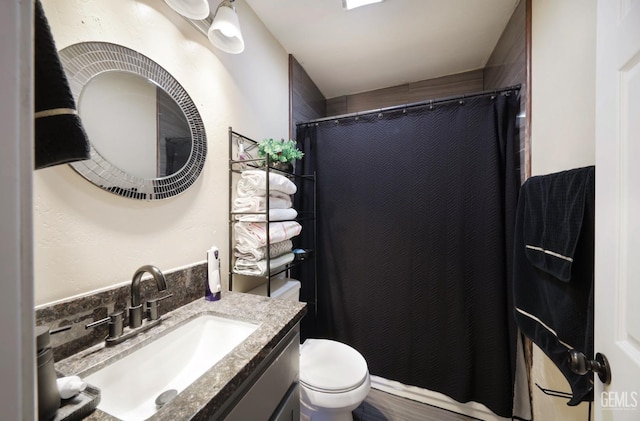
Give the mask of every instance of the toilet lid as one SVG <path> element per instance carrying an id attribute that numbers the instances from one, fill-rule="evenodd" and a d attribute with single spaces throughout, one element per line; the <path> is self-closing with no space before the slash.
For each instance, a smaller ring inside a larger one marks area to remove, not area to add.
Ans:
<path id="1" fill-rule="evenodd" d="M 332 392 L 338 392 L 351 390 L 361 385 L 365 380 L 368 372 L 368 368 L 365 359 L 359 352 L 347 345 L 336 341 L 321 339 L 307 339 L 301 347 L 300 354 L 300 381 L 308 387 L 318 390 Z"/>

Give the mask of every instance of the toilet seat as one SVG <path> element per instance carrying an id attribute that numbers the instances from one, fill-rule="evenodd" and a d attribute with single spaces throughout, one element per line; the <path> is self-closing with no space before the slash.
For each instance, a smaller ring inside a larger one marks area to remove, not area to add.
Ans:
<path id="1" fill-rule="evenodd" d="M 315 391 L 326 393 L 345 393 L 356 389 L 363 385 L 368 379 L 368 369 L 366 361 L 360 353 L 348 345 L 336 341 L 323 339 L 307 339 L 300 348 L 300 382 L 303 386 Z"/>

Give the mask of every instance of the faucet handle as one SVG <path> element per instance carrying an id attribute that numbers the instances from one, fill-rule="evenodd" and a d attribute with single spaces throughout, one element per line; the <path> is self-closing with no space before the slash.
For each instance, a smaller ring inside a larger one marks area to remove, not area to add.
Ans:
<path id="1" fill-rule="evenodd" d="M 149 321 L 156 320 L 160 319 L 159 302 L 173 296 L 173 293 L 161 297 L 147 300 L 146 303 L 147 316 Z"/>
<path id="2" fill-rule="evenodd" d="M 107 339 L 111 339 L 120 337 L 123 333 L 124 321 L 124 312 L 120 311 L 112 313 L 107 317 L 85 325 L 85 329 L 87 329 L 107 323 L 109 327 L 109 335 Z"/>

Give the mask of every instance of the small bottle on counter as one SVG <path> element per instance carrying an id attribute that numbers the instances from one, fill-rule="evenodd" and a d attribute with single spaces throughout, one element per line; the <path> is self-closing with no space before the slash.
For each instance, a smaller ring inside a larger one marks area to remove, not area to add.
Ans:
<path id="1" fill-rule="evenodd" d="M 208 301 L 218 301 L 221 297 L 220 267 L 219 251 L 217 247 L 213 246 L 207 253 L 207 276 L 205 290 L 205 299 Z"/>

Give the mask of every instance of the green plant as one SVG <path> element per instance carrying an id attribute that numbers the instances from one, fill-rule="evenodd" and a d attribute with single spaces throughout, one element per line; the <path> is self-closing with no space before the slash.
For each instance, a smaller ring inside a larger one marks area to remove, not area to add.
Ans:
<path id="1" fill-rule="evenodd" d="M 270 161 L 274 163 L 279 162 L 285 163 L 300 159 L 304 156 L 304 153 L 297 149 L 296 144 L 294 140 L 275 140 L 271 138 L 262 140 L 258 145 L 258 153 L 260 157 L 264 157 L 269 156 Z"/>

